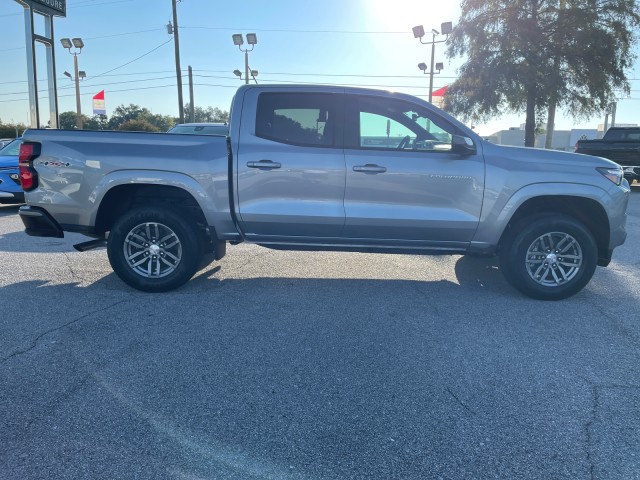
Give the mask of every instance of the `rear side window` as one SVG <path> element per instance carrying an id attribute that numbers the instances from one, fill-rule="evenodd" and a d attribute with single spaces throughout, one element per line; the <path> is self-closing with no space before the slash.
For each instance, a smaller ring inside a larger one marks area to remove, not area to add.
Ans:
<path id="1" fill-rule="evenodd" d="M 298 93 L 300 94 L 262 93 L 258 99 L 256 122 L 256 136 L 282 143 L 305 146 L 330 147 L 336 146 L 337 138 L 337 123 L 338 117 L 336 96 L 331 94 Z"/>

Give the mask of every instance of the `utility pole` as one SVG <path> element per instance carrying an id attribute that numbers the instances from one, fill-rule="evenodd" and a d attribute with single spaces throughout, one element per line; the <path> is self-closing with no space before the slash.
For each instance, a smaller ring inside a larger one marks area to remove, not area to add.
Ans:
<path id="1" fill-rule="evenodd" d="M 193 123 L 195 122 L 195 108 L 193 88 L 193 82 L 192 67 L 188 66 L 189 89 L 190 101 L 190 122 Z"/>
<path id="2" fill-rule="evenodd" d="M 184 109 L 182 89 L 182 80 L 180 64 L 179 43 L 179 31 L 178 26 L 176 0 L 172 0 L 173 20 L 173 30 L 175 50 L 176 71 L 178 91 L 179 115 L 179 122 L 184 124 Z"/>

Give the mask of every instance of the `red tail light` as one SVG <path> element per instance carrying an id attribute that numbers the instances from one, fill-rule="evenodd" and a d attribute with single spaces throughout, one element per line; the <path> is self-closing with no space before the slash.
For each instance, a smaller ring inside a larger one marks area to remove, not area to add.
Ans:
<path id="1" fill-rule="evenodd" d="M 40 152 L 40 143 L 35 143 L 23 142 L 20 147 L 19 152 L 19 169 L 21 185 L 24 191 L 29 191 L 38 187 L 38 176 L 36 171 L 32 165 L 33 160 L 39 156 Z"/>

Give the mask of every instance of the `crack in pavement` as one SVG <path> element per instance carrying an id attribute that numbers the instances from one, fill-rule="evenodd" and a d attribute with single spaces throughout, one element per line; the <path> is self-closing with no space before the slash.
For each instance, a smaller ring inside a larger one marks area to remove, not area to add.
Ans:
<path id="1" fill-rule="evenodd" d="M 69 257 L 67 252 L 62 252 L 66 259 L 66 265 L 70 272 L 73 279 L 76 280 L 84 280 L 80 276 L 76 274 L 76 273 L 71 266 L 71 260 Z"/>
<path id="2" fill-rule="evenodd" d="M 586 458 L 589 466 L 590 478 L 592 480 L 596 480 L 596 467 L 592 452 L 594 446 L 594 442 L 592 430 L 597 420 L 598 412 L 601 406 L 600 397 L 600 391 L 604 389 L 640 390 L 640 386 L 634 385 L 607 384 L 603 385 L 598 385 L 583 377 L 582 379 L 591 387 L 592 406 L 591 411 L 591 417 L 584 427 L 586 442 Z"/>
<path id="3" fill-rule="evenodd" d="M 614 330 L 624 338 L 631 342 L 634 346 L 639 347 L 640 345 L 640 336 L 628 328 L 621 320 L 619 316 L 615 315 L 608 311 L 598 302 L 587 299 L 587 302 L 595 309 L 599 312 L 601 316 L 609 320 L 614 328 Z"/>
<path id="4" fill-rule="evenodd" d="M 466 405 L 449 387 L 444 388 L 465 410 L 475 416 L 476 412 Z"/>
<path id="5" fill-rule="evenodd" d="M 273 252 L 268 249 L 263 249 L 267 251 L 262 251 L 253 255 L 245 262 L 241 265 L 237 267 L 234 269 L 233 267 L 229 268 L 229 264 L 226 268 L 226 269 L 235 270 L 234 272 L 229 272 L 232 273 L 239 273 L 252 263 L 255 259 L 259 257 L 263 257 L 267 255 L 273 255 Z"/>
<path id="6" fill-rule="evenodd" d="M 599 398 L 598 387 L 595 385 L 591 385 L 592 393 L 591 391 L 592 400 L 591 419 L 585 424 L 586 448 L 586 458 L 589 466 L 590 478 L 591 480 L 595 480 L 595 464 L 591 452 L 593 443 L 592 432 L 592 428 L 597 418 L 597 414 L 599 407 Z"/>
<path id="7" fill-rule="evenodd" d="M 14 357 L 25 354 L 32 350 L 37 346 L 40 339 L 52 333 L 60 330 L 78 322 L 96 313 L 108 310 L 120 304 L 130 301 L 132 299 L 127 299 L 123 300 L 120 300 L 112 304 L 100 309 L 92 311 L 59 326 L 48 330 L 40 334 L 34 339 L 33 339 L 28 347 L 24 349 L 15 351 L 6 357 L 0 358 L 0 365 L 2 365 Z"/>

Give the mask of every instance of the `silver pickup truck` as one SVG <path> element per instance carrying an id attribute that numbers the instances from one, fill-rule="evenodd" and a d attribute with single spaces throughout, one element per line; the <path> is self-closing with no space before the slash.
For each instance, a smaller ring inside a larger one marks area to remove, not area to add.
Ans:
<path id="1" fill-rule="evenodd" d="M 205 261 L 224 257 L 226 245 L 247 241 L 277 249 L 355 251 L 393 253 L 499 255 L 502 272 L 515 288 L 536 299 L 563 299 L 581 290 L 590 280 L 597 265 L 607 266 L 614 248 L 624 243 L 629 188 L 618 165 L 608 160 L 584 155 L 493 145 L 445 113 L 422 100 L 402 94 L 363 89 L 320 86 L 249 86 L 238 89 L 232 104 L 229 136 L 186 135 L 114 132 L 27 130 L 20 153 L 20 173 L 27 204 L 18 211 L 29 235 L 62 237 L 64 231 L 82 233 L 95 239 L 76 246 L 80 251 L 106 244 L 109 260 L 118 277 L 134 288 L 153 292 L 173 290 L 188 281 Z"/>

